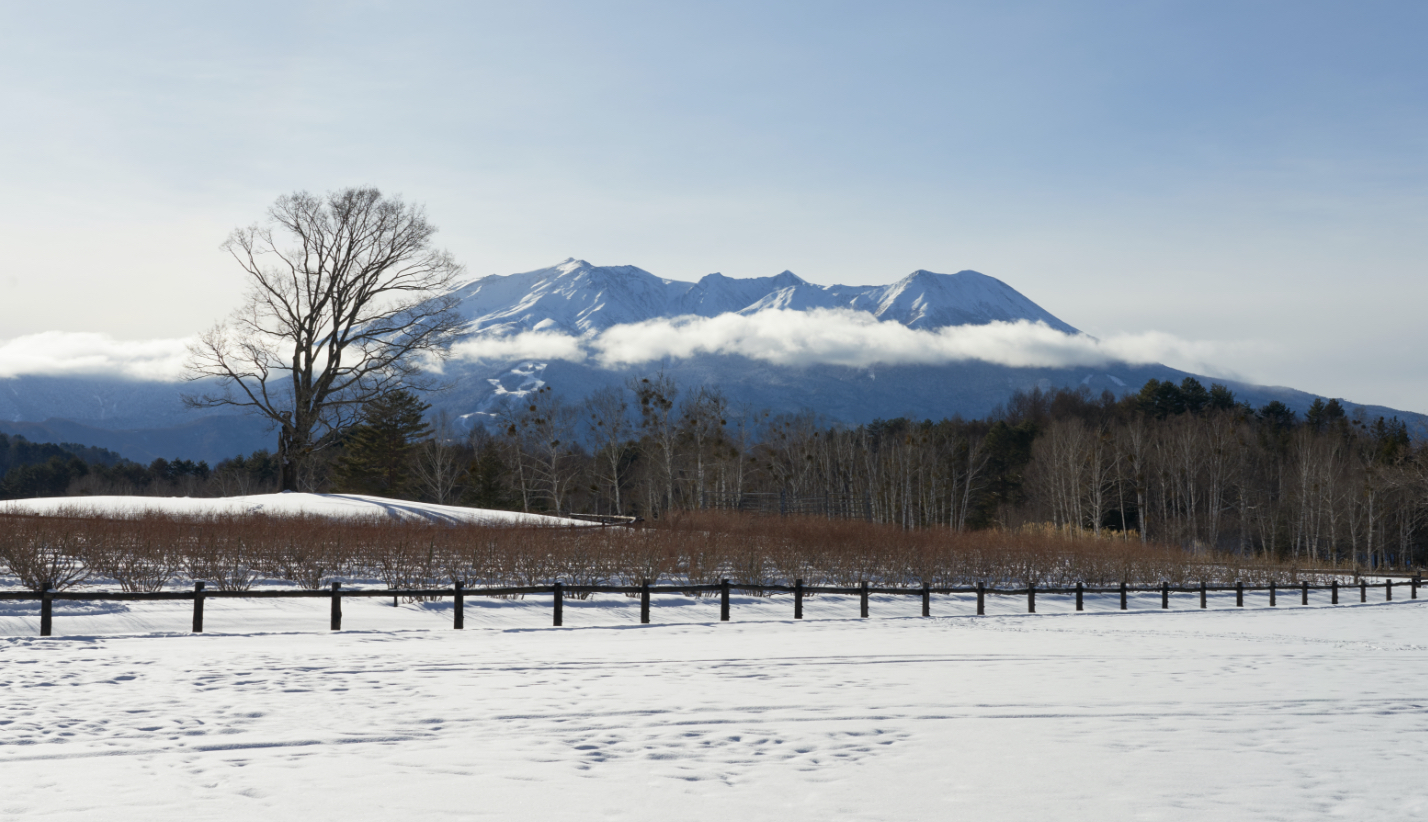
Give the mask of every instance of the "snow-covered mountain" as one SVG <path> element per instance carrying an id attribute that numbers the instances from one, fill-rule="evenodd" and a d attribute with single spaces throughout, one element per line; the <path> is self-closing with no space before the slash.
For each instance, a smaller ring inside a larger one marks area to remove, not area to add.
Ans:
<path id="1" fill-rule="evenodd" d="M 985 416 L 1017 390 L 1085 387 L 1121 395 L 1138 390 L 1150 378 L 1179 381 L 1188 374 L 1159 364 L 1104 363 L 1096 367 L 1012 367 L 974 358 L 858 367 L 832 364 L 780 365 L 754 355 L 706 352 L 677 357 L 649 358 L 637 365 L 602 365 L 598 359 L 510 354 L 506 361 L 453 359 L 445 369 L 449 390 L 429 397 L 435 408 L 474 423 L 546 385 L 573 402 L 595 391 L 663 370 L 687 391 L 700 386 L 718 387 L 735 406 L 782 412 L 814 411 L 830 422 L 857 423 L 902 416 L 920 419 Z M 922 331 L 996 322 L 1033 321 L 1073 336 L 1079 332 L 1000 280 L 972 271 L 944 274 L 919 270 L 887 286 L 815 285 L 788 271 L 767 278 L 735 279 L 714 272 L 695 282 L 666 279 L 634 266 L 598 266 L 572 258 L 547 269 L 478 279 L 459 289 L 460 309 L 475 338 L 515 338 L 524 331 L 556 332 L 586 341 L 624 325 L 669 320 L 667 333 L 675 336 L 701 333 L 692 318 L 745 317 L 754 325 L 764 310 L 846 309 Z M 19 433 L 33 440 L 67 441 L 109 448 L 144 462 L 157 457 L 213 460 L 274 445 L 274 435 L 255 418 L 190 411 L 182 407 L 178 394 L 192 386 L 101 377 L 24 376 L 0 380 L 0 432 Z M 1293 389 L 1229 383 L 1237 395 L 1257 406 L 1277 399 L 1302 412 L 1315 396 Z M 1375 406 L 1362 406 L 1372 416 L 1400 416 L 1416 431 L 1428 433 L 1428 416 Z"/>
<path id="2" fill-rule="evenodd" d="M 726 313 L 754 313 L 768 309 L 808 310 L 816 308 L 842 308 L 868 312 L 880 320 L 894 321 L 916 329 L 1017 320 L 1039 321 L 1068 334 L 1078 330 L 1049 313 L 1001 280 L 970 270 L 948 275 L 919 269 L 896 283 L 882 286 L 821 286 L 807 282 L 789 271 L 765 278 L 735 279 L 713 272 L 695 283 L 661 278 L 635 266 L 595 266 L 583 260 L 569 259 L 556 266 L 512 275 L 493 275 L 476 280 L 459 290 L 460 309 L 474 331 L 497 333 L 536 330 L 581 334 L 630 323 L 689 315 L 711 317 Z"/>

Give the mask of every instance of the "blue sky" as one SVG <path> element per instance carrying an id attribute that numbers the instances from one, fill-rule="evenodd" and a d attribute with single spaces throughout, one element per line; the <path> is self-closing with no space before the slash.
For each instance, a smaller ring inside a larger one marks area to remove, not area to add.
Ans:
<path id="1" fill-rule="evenodd" d="M 1205 344 L 1206 362 L 1177 364 L 1362 401 L 1428 411 L 1423 307 L 1428 304 L 1428 4 L 1414 3 L 468 3 L 0 4 L 0 248 L 0 339 L 49 330 L 100 331 L 125 339 L 184 336 L 208 326 L 236 304 L 242 281 L 217 248 L 231 228 L 254 221 L 279 193 L 370 183 L 426 204 L 444 242 L 476 275 L 534 269 L 573 256 L 689 280 L 715 270 L 741 278 L 791 269 L 815 283 L 883 284 L 920 268 L 949 272 L 971 267 L 1004 280 L 1071 324 L 1100 335 L 1158 330 Z"/>

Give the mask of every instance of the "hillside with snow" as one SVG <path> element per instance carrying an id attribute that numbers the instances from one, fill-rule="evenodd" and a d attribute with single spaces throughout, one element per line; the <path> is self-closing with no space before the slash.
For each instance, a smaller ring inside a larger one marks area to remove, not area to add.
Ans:
<path id="1" fill-rule="evenodd" d="M 309 516 L 339 519 L 418 521 L 442 524 L 508 525 L 584 527 L 592 524 L 587 521 L 509 511 L 480 509 L 355 494 L 284 493 L 211 498 L 129 496 L 87 496 L 0 500 L 0 514 L 126 518 L 153 514 L 175 517 L 196 517 L 258 515 L 282 517 Z"/>

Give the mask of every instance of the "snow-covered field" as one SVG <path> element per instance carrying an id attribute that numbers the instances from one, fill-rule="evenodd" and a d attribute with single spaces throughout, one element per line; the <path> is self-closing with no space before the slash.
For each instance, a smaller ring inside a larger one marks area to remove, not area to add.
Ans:
<path id="1" fill-rule="evenodd" d="M 211 498 L 119 496 L 57 497 L 0 501 L 0 513 L 21 513 L 47 515 L 76 515 L 120 517 L 156 513 L 175 516 L 234 515 L 259 514 L 277 516 L 311 515 L 338 518 L 385 518 L 454 524 L 465 523 L 496 525 L 591 525 L 584 521 L 516 512 L 441 505 L 357 494 L 318 494 L 285 492 L 272 494 Z"/>
<path id="2" fill-rule="evenodd" d="M 1230 594 L 1200 612 L 1194 596 L 1177 596 L 1171 613 L 1160 612 L 1156 595 L 1143 595 L 1121 614 L 1113 598 L 1093 598 L 1086 614 L 1073 614 L 1067 597 L 1045 597 L 1031 616 L 1018 598 L 993 598 L 986 618 L 969 617 L 970 599 L 935 598 L 933 619 L 919 618 L 917 598 L 872 597 L 872 620 L 856 620 L 857 598 L 811 597 L 805 622 L 792 622 L 789 598 L 734 598 L 733 622 L 717 623 L 718 599 L 656 597 L 653 625 L 639 626 L 635 601 L 615 595 L 566 604 L 564 629 L 550 629 L 550 598 L 468 602 L 466 631 L 450 631 L 450 602 L 393 606 L 389 600 L 346 601 L 344 633 L 327 633 L 325 600 L 209 600 L 206 635 L 187 635 L 189 603 L 55 603 L 55 639 L 35 638 L 34 603 L 0 605 L 0 817 L 20 819 L 389 819 L 393 818 L 1022 820 L 1419 818 L 1428 815 L 1428 648 L 1423 601 L 1384 604 L 1267 608 L 1262 596 L 1237 610 Z"/>

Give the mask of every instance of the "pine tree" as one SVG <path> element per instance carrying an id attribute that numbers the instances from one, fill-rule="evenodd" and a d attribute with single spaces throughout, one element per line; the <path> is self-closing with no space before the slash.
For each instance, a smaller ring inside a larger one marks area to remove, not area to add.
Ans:
<path id="1" fill-rule="evenodd" d="M 494 438 L 487 436 L 475 444 L 475 454 L 468 467 L 465 476 L 466 484 L 461 498 L 462 504 L 485 509 L 520 509 L 519 500 L 511 493 L 507 476 L 509 472 Z"/>
<path id="2" fill-rule="evenodd" d="M 411 496 L 413 492 L 413 455 L 415 443 L 431 435 L 423 414 L 430 407 L 410 392 L 397 390 L 371 401 L 363 406 L 362 422 L 352 430 L 345 443 L 344 455 L 338 462 L 334 480 L 341 491 L 399 498 Z"/>

